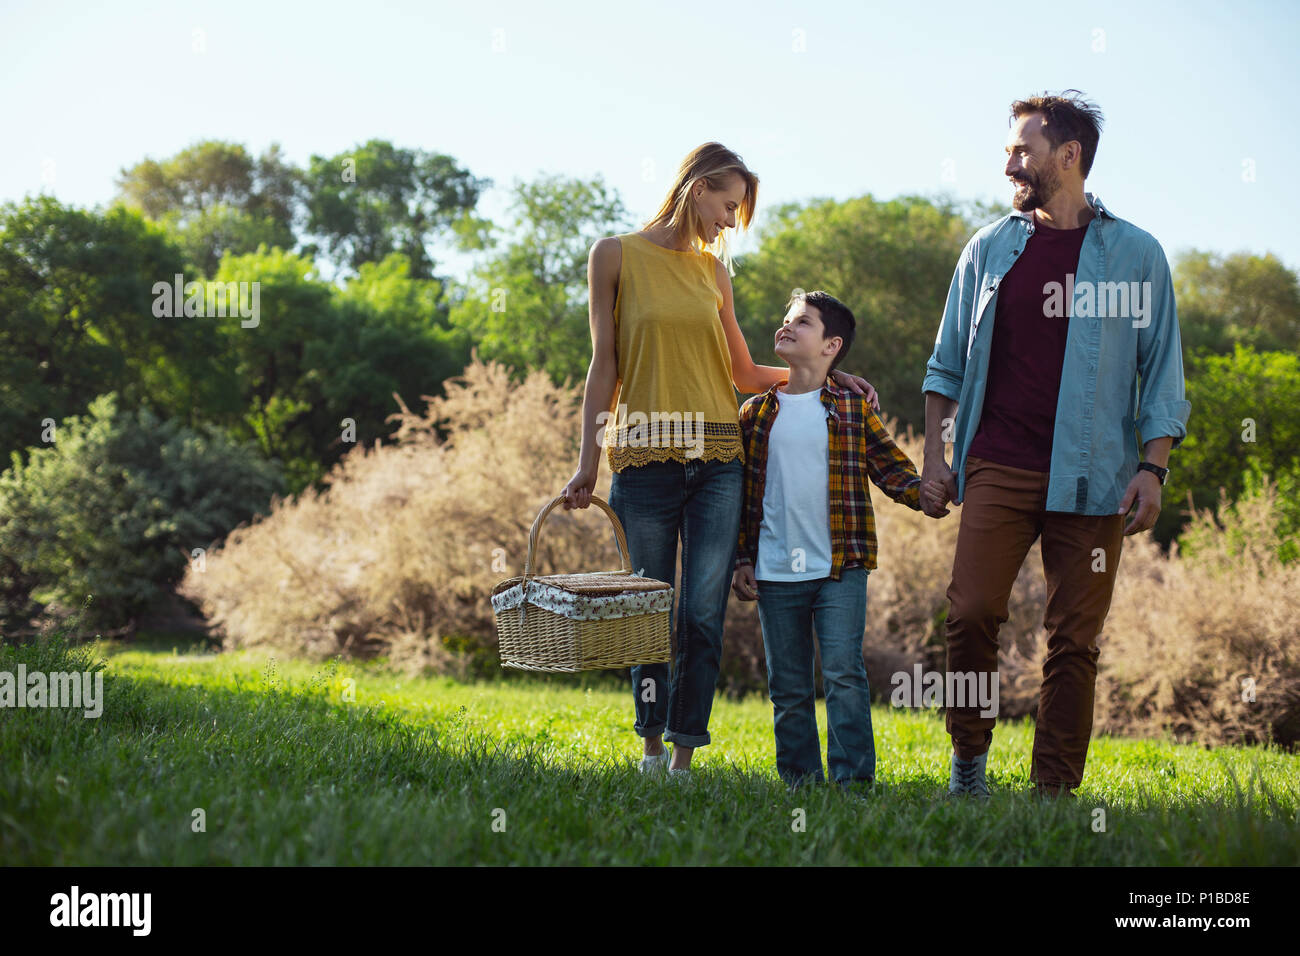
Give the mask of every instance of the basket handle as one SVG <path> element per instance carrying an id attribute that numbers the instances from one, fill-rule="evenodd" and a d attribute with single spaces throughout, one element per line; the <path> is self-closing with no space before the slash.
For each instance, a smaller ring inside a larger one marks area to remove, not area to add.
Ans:
<path id="1" fill-rule="evenodd" d="M 631 572 L 631 562 L 624 531 L 620 521 L 606 501 L 593 493 L 590 497 L 591 503 L 598 505 L 609 518 L 614 528 L 622 569 Z M 524 571 L 525 578 L 529 575 L 542 525 L 549 514 L 555 507 L 565 500 L 565 496 L 562 494 L 555 497 L 549 504 L 544 507 L 535 520 L 530 531 L 527 556 Z"/>

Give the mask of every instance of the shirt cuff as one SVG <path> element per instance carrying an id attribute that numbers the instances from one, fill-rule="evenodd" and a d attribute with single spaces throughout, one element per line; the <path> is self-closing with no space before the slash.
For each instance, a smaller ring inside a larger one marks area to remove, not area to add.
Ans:
<path id="1" fill-rule="evenodd" d="M 1144 443 L 1155 438 L 1173 437 L 1171 448 L 1177 448 L 1186 436 L 1186 422 L 1190 415 L 1190 403 L 1184 400 L 1180 402 L 1167 402 L 1144 408 L 1136 423 Z"/>
<path id="2" fill-rule="evenodd" d="M 931 368 L 927 373 L 923 381 L 922 392 L 935 392 L 955 401 L 959 401 L 962 381 L 962 376 Z"/>

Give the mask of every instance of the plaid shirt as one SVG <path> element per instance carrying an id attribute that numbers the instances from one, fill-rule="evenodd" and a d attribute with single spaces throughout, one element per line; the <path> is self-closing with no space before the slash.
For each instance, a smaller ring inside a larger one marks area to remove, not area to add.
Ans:
<path id="1" fill-rule="evenodd" d="M 898 448 L 875 412 L 863 396 L 836 385 L 829 376 L 821 391 L 821 400 L 827 411 L 829 450 L 829 517 L 832 554 L 831 578 L 839 581 L 843 569 L 860 565 L 875 569 L 877 545 L 875 522 L 867 481 L 868 477 L 894 500 L 920 511 L 920 477 L 909 457 Z M 756 565 L 764 495 L 769 435 L 779 407 L 775 391 L 785 380 L 746 401 L 739 411 L 745 454 L 743 502 L 736 565 Z"/>

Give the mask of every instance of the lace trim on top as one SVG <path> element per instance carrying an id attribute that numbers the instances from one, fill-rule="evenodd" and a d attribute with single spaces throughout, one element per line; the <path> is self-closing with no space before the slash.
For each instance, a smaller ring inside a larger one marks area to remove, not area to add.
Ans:
<path id="1" fill-rule="evenodd" d="M 627 467 L 662 461 L 728 461 L 734 459 L 744 460 L 742 432 L 739 423 L 711 422 L 658 422 L 606 429 L 605 440 L 611 469 L 617 473 Z"/>

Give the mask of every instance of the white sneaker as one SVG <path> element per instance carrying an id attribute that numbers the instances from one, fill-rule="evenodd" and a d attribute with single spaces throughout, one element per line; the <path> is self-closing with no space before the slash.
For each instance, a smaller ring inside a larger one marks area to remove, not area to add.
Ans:
<path id="1" fill-rule="evenodd" d="M 661 774 L 668 768 L 669 762 L 669 754 L 666 744 L 663 752 L 655 755 L 644 755 L 641 760 L 639 768 L 640 772 L 644 774 L 656 775 Z"/>

